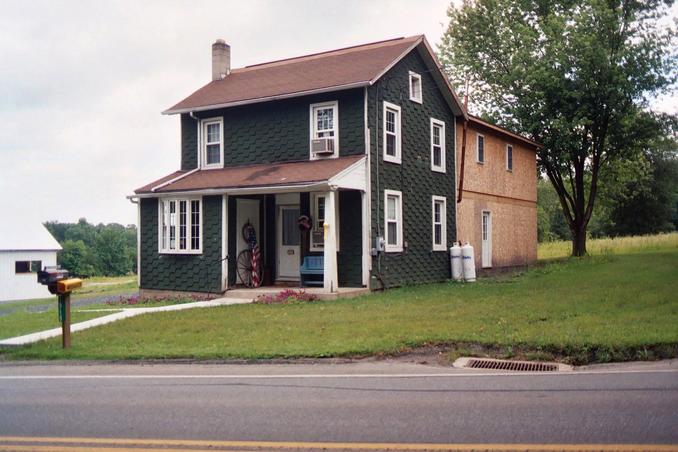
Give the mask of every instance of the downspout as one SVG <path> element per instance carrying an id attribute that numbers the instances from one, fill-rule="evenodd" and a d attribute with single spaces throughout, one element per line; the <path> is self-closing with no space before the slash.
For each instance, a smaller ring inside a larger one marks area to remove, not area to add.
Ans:
<path id="1" fill-rule="evenodd" d="M 137 284 L 140 289 L 140 278 L 141 270 L 140 265 L 141 261 L 140 248 L 140 233 L 141 225 L 140 220 L 141 214 L 140 210 L 141 210 L 140 198 L 134 198 L 130 197 L 130 202 L 137 205 L 137 228 L 136 233 L 137 269 Z"/>
<path id="2" fill-rule="evenodd" d="M 463 124 L 462 142 L 461 155 L 460 170 L 459 177 L 459 187 L 457 199 L 457 203 L 460 203 L 462 200 L 463 186 L 464 176 L 464 170 L 466 149 L 468 118 L 468 80 L 466 83 L 465 97 L 464 104 L 464 109 L 466 113 Z M 456 238 L 459 240 L 459 237 Z"/>

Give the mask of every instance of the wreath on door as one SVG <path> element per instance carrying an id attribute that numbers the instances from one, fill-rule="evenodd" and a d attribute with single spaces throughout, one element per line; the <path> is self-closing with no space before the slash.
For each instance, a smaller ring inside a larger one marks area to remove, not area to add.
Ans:
<path id="1" fill-rule="evenodd" d="M 301 215 L 298 219 L 298 223 L 299 229 L 300 231 L 305 232 L 309 231 L 312 227 L 312 221 L 310 217 L 306 215 Z"/>

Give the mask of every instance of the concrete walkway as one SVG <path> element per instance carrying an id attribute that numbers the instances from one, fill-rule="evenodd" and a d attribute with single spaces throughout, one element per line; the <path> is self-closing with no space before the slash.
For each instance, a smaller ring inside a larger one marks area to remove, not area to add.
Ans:
<path id="1" fill-rule="evenodd" d="M 110 323 L 123 319 L 149 313 L 176 311 L 197 308 L 205 308 L 228 305 L 244 304 L 251 303 L 253 299 L 241 298 L 220 298 L 212 300 L 179 304 L 158 307 L 140 308 L 125 308 L 120 312 L 77 323 L 71 325 L 71 332 L 75 332 Z M 61 327 L 53 329 L 0 340 L 0 348 L 5 347 L 16 347 L 25 345 L 52 338 L 61 336 Z"/>

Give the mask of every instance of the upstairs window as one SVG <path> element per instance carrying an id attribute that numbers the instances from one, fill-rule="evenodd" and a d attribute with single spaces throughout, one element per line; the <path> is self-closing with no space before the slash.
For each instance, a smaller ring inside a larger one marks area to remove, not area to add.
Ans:
<path id="1" fill-rule="evenodd" d="M 384 150 L 383 157 L 384 161 L 401 164 L 401 110 L 399 106 L 384 101 L 383 122 L 383 146 Z"/>
<path id="2" fill-rule="evenodd" d="M 513 149 L 512 145 L 507 145 L 506 150 L 506 170 L 512 172 L 513 168 Z"/>
<path id="3" fill-rule="evenodd" d="M 432 196 L 432 251 L 446 251 L 447 244 L 446 239 L 446 198 L 439 196 Z"/>
<path id="4" fill-rule="evenodd" d="M 444 173 L 446 172 L 445 145 L 445 122 L 430 118 L 430 135 L 431 157 L 431 170 L 434 171 Z"/>
<path id="5" fill-rule="evenodd" d="M 477 162 L 482 164 L 485 162 L 484 157 L 484 136 L 479 134 L 477 136 Z"/>
<path id="6" fill-rule="evenodd" d="M 409 96 L 410 100 L 421 104 L 423 102 L 422 95 L 422 84 L 421 75 L 411 71 L 409 73 Z"/>
<path id="7" fill-rule="evenodd" d="M 403 248 L 403 232 L 402 209 L 402 194 L 400 191 L 388 190 L 384 190 L 384 196 L 385 212 L 384 219 L 385 223 L 384 227 L 385 231 L 385 252 L 402 252 Z"/>
<path id="8" fill-rule="evenodd" d="M 219 168 L 223 167 L 223 118 L 214 118 L 203 120 L 202 139 L 203 143 L 202 156 L 203 168 Z"/>
<path id="9" fill-rule="evenodd" d="M 202 222 L 201 205 L 201 199 L 160 199 L 159 204 L 159 253 L 192 254 L 201 253 L 201 226 Z"/>
<path id="10" fill-rule="evenodd" d="M 324 157 L 337 157 L 339 145 L 338 140 L 338 101 L 328 102 L 315 104 L 311 104 L 310 108 L 311 154 L 311 160 Z"/>

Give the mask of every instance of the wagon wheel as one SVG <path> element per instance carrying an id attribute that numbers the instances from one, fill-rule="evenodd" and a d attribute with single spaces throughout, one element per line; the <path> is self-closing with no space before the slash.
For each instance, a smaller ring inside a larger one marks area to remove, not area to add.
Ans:
<path id="1" fill-rule="evenodd" d="M 238 275 L 243 284 L 247 287 L 252 287 L 252 253 L 250 249 L 245 249 L 238 254 L 236 263 Z M 257 267 L 257 272 L 259 277 L 259 281 L 262 281 L 262 267 L 260 263 Z"/>

